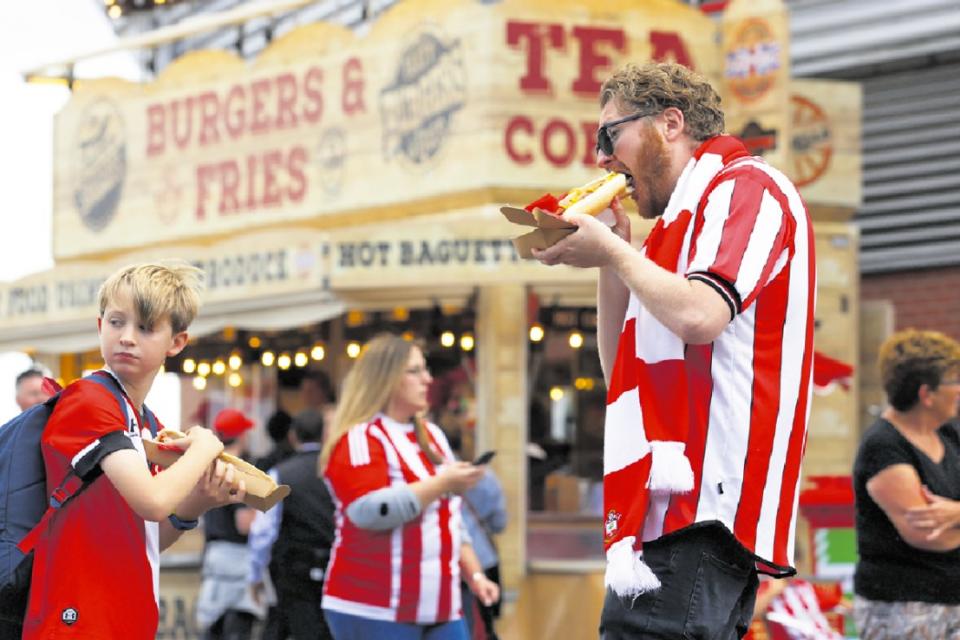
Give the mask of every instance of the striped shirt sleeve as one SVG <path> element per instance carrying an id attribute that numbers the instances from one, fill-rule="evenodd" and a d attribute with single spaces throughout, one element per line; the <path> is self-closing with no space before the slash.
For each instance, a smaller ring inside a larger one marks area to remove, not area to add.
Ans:
<path id="1" fill-rule="evenodd" d="M 783 269 L 792 253 L 795 223 L 786 198 L 769 174 L 759 165 L 751 162 L 735 168 L 707 194 L 696 221 L 691 246 L 687 277 L 705 282 L 716 290 L 730 306 L 731 316 L 741 313 L 751 305 L 765 285 Z"/>
<path id="2" fill-rule="evenodd" d="M 326 475 L 337 497 L 345 507 L 358 498 L 372 491 L 389 486 L 388 465 L 383 445 L 379 440 L 371 435 L 369 425 L 362 425 L 353 428 L 337 443 L 332 452 L 326 471 Z"/>

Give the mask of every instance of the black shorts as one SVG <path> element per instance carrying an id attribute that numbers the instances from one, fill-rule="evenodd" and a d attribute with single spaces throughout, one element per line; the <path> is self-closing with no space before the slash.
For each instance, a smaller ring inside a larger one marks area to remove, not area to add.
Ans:
<path id="1" fill-rule="evenodd" d="M 754 558 L 737 541 L 730 531 L 718 522 L 697 524 L 644 545 L 643 552 L 644 561 L 661 581 L 661 588 L 634 598 L 620 598 L 608 589 L 600 621 L 600 639 L 605 640 L 643 639 L 648 640 L 728 640 L 742 638 L 751 622 L 758 583 Z"/>

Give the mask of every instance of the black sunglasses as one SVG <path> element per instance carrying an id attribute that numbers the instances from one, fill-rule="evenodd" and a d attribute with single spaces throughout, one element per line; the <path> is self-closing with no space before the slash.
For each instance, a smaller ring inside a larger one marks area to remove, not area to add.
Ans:
<path id="1" fill-rule="evenodd" d="M 612 156 L 614 152 L 614 141 L 610 134 L 610 129 L 625 123 L 655 114 L 656 112 L 645 111 L 647 112 L 639 112 L 604 124 L 598 127 L 597 136 L 596 150 L 601 151 L 608 156 Z"/>

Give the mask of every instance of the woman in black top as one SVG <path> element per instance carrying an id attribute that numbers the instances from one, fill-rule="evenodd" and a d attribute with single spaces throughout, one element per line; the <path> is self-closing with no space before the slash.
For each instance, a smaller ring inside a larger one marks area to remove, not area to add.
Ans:
<path id="1" fill-rule="evenodd" d="M 960 344 L 939 332 L 909 330 L 892 335 L 881 347 L 879 359 L 882 381 L 890 405 L 864 436 L 855 460 L 853 476 L 856 504 L 856 523 L 859 559 L 855 575 L 855 619 L 862 640 L 960 638 L 960 438 L 952 426 L 941 426 L 956 417 L 960 400 Z"/>

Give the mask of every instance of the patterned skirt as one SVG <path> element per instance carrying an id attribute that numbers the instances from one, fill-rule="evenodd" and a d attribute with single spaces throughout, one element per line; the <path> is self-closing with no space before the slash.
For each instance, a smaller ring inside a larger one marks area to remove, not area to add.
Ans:
<path id="1" fill-rule="evenodd" d="M 869 600 L 855 595 L 854 602 L 854 616 L 860 640 L 960 640 L 960 605 L 919 602 L 886 602 Z"/>

